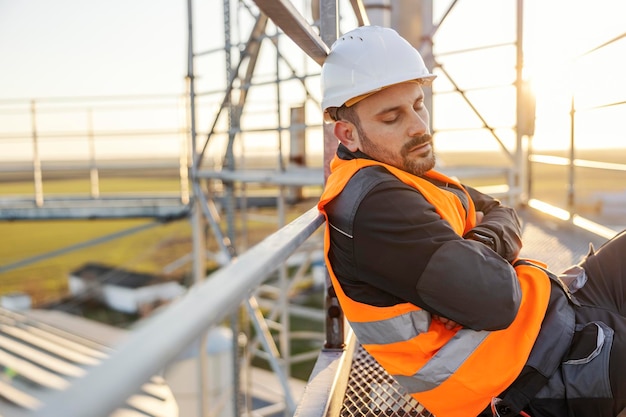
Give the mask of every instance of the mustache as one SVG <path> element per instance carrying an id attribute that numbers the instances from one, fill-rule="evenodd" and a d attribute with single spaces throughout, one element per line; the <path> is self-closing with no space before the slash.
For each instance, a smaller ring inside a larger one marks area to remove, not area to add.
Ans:
<path id="1" fill-rule="evenodd" d="M 422 135 L 414 137 L 406 143 L 404 145 L 402 149 L 402 153 L 405 155 L 408 154 L 411 149 L 428 142 L 432 142 L 432 135 L 427 133 Z"/>

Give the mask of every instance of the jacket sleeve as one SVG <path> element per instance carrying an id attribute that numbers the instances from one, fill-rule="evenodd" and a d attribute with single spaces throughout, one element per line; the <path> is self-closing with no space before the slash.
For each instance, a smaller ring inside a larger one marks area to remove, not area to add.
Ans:
<path id="1" fill-rule="evenodd" d="M 482 193 L 471 187 L 465 186 L 473 201 L 477 211 L 482 211 L 485 215 L 481 223 L 466 234 L 465 237 L 470 237 L 474 232 L 492 238 L 494 242 L 494 250 L 507 261 L 512 262 L 517 258 L 522 247 L 521 232 L 521 227 L 519 219 L 515 210 L 509 207 L 502 205 L 500 201 Z"/>
<path id="2" fill-rule="evenodd" d="M 350 243 L 353 247 L 354 254 L 353 277 L 403 300 L 417 305 L 432 313 L 448 318 L 468 328 L 476 330 L 495 330 L 505 328 L 514 320 L 520 303 L 521 293 L 515 271 L 505 259 L 481 243 L 464 239 L 455 232 L 448 223 L 437 214 L 434 207 L 417 191 L 397 182 L 379 185 L 366 194 L 357 209 L 354 220 L 354 235 Z"/>

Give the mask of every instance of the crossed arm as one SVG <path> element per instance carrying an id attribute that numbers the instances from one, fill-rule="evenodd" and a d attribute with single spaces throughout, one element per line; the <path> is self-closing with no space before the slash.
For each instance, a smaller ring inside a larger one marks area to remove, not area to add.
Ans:
<path id="1" fill-rule="evenodd" d="M 342 275 L 377 289 L 378 293 L 376 299 L 369 295 L 369 303 L 392 304 L 394 299 L 407 301 L 422 307 L 451 328 L 458 325 L 477 330 L 494 330 L 506 328 L 516 316 L 521 296 L 519 284 L 510 262 L 516 258 L 521 248 L 519 219 L 513 210 L 500 204 L 500 202 L 473 189 L 468 189 L 478 212 L 476 230 L 493 237 L 495 244 L 495 251 L 478 242 L 465 239 L 454 232 L 450 226 L 418 192 L 403 185 L 382 184 L 369 192 L 361 204 L 355 217 L 354 237 L 350 243 L 354 258 L 353 269 Z M 365 288 L 356 288 L 363 293 Z"/>

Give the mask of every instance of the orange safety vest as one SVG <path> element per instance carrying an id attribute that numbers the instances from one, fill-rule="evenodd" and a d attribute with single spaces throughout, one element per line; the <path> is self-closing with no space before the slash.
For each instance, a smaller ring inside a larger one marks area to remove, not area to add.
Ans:
<path id="1" fill-rule="evenodd" d="M 497 396 L 513 383 L 525 364 L 538 334 L 548 305 L 550 294 L 550 280 L 543 271 L 530 265 L 521 265 L 515 268 L 521 288 L 522 298 L 518 314 L 508 328 L 497 331 L 478 331 L 463 329 L 447 330 L 439 320 L 431 320 L 429 313 L 409 302 L 387 307 L 377 307 L 355 301 L 345 295 L 329 261 L 330 242 L 328 217 L 324 206 L 340 193 L 353 175 L 361 168 L 374 165 L 382 166 L 404 183 L 415 188 L 433 205 L 440 216 L 447 221 L 460 236 L 475 226 L 475 208 L 468 194 L 469 207 L 467 214 L 457 196 L 432 184 L 427 180 L 380 162 L 362 159 L 344 160 L 335 157 L 331 163 L 331 173 L 317 207 L 326 216 L 325 259 L 334 288 L 343 311 L 360 343 L 415 399 L 438 417 L 465 417 L 478 415 Z M 426 176 L 457 185 L 467 193 L 458 182 L 431 169 Z"/>

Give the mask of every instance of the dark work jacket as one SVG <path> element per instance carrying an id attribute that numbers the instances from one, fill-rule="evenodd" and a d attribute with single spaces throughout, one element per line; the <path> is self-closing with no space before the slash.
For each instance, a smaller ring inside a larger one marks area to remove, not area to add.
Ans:
<path id="1" fill-rule="evenodd" d="M 459 236 L 418 191 L 400 181 L 383 167 L 374 166 L 361 169 L 355 174 L 338 197 L 325 206 L 331 228 L 329 260 L 345 294 L 356 301 L 382 307 L 408 302 L 474 330 L 496 330 L 506 328 L 515 317 L 519 305 L 510 302 L 518 288 L 512 263 L 517 259 L 522 245 L 520 222 L 514 210 L 503 205 L 497 200 L 470 187 L 464 186 L 474 203 L 476 210 L 484 213 L 484 220 L 472 230 L 493 238 L 493 249 L 477 241 Z M 532 395 L 546 382 L 558 367 L 570 344 L 574 331 L 574 314 L 567 295 L 553 274 L 553 288 L 550 304 L 539 336 L 521 378 L 523 386 L 532 385 Z M 360 152 L 352 153 L 340 144 L 337 154 L 340 159 L 371 158 Z M 434 184 L 455 193 L 467 207 L 466 194 L 448 184 Z"/>

